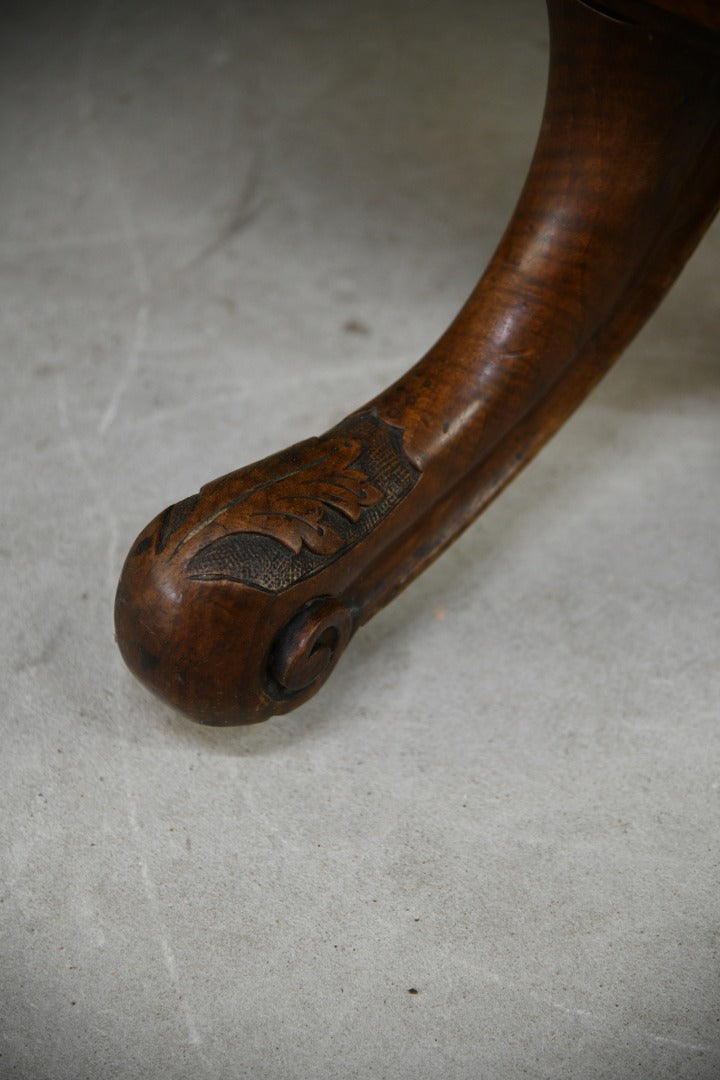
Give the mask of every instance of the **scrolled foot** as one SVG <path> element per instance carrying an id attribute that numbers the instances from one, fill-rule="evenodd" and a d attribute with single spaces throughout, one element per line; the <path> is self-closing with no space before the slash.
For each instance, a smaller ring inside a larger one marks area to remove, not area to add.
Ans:
<path id="1" fill-rule="evenodd" d="M 139 535 L 126 560 L 116 598 L 116 636 L 124 658 L 138 678 L 174 706 L 201 721 L 213 723 L 251 723 L 296 706 L 318 690 L 337 662 L 356 626 L 361 604 L 356 580 L 359 568 L 393 540 L 399 509 L 421 475 L 404 453 L 401 432 L 368 411 L 349 418 L 323 438 L 311 439 L 205 486 L 200 493 L 168 508 Z M 347 558 L 360 545 L 365 555 L 359 563 Z"/>

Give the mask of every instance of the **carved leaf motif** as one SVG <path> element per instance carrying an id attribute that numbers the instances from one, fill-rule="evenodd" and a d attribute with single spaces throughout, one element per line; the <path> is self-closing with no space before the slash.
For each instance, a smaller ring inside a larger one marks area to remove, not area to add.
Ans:
<path id="1" fill-rule="evenodd" d="M 311 446 L 307 461 L 289 458 L 277 462 L 278 474 L 247 490 L 240 492 L 217 509 L 186 536 L 183 544 L 204 527 L 213 524 L 221 526 L 225 535 L 240 532 L 260 533 L 276 539 L 296 555 L 304 545 L 317 554 L 330 555 L 336 553 L 347 541 L 333 525 L 332 515 L 326 513 L 327 508 L 338 511 L 351 522 L 358 522 L 364 508 L 377 504 L 383 497 L 382 492 L 370 483 L 366 473 L 352 466 L 361 454 L 364 445 L 359 439 L 339 438 Z"/>

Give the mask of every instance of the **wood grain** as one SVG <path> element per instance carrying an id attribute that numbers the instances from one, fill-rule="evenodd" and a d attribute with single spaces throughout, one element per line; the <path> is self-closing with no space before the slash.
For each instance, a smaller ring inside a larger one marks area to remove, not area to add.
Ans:
<path id="1" fill-rule="evenodd" d="M 717 210 L 720 188 L 720 77 L 717 54 L 691 38 L 648 31 L 641 21 L 612 18 L 577 0 L 550 0 L 551 44 L 547 101 L 535 155 L 515 213 L 486 272 L 447 332 L 405 376 L 330 432 L 216 480 L 152 521 L 132 546 L 117 590 L 116 619 L 117 640 L 130 669 L 161 697 L 197 720 L 210 723 L 250 723 L 292 709 L 318 691 L 354 632 L 438 555 L 530 460 L 597 382 L 662 299 Z"/>

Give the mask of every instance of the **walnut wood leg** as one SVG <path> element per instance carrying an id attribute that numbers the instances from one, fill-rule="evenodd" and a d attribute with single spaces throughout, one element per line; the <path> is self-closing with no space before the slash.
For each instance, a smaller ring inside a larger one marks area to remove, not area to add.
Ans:
<path id="1" fill-rule="evenodd" d="M 116 600 L 116 639 L 132 672 L 164 699 L 202 723 L 254 723 L 304 702 L 322 685 L 355 630 L 391 599 L 457 536 L 543 445 L 608 369 L 666 292 L 716 211 L 720 189 L 720 82 L 717 53 L 696 29 L 685 37 L 643 21 L 635 4 L 633 21 L 611 17 L 577 0 L 550 0 L 551 48 L 547 102 L 536 152 L 514 216 L 484 276 L 444 336 L 402 379 L 327 433 L 214 481 L 154 519 L 135 541 L 123 569 Z"/>

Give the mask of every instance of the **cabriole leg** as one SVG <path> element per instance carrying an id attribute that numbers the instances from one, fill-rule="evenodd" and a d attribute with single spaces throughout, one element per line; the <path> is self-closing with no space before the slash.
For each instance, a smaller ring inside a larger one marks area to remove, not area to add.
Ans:
<path id="1" fill-rule="evenodd" d="M 116 625 L 119 648 L 132 671 L 161 697 L 199 721 L 218 724 L 251 723 L 294 708 L 319 690 L 355 630 L 391 599 L 456 537 L 547 441 L 610 366 L 665 294 L 715 213 L 720 191 L 720 81 L 717 55 L 696 38 L 662 33 L 640 21 L 613 18 L 577 0 L 550 0 L 551 48 L 546 110 L 529 175 L 510 224 L 483 278 L 445 334 L 403 378 L 329 432 L 225 476 L 163 512 L 143 530 L 128 555 L 117 592 Z"/>

